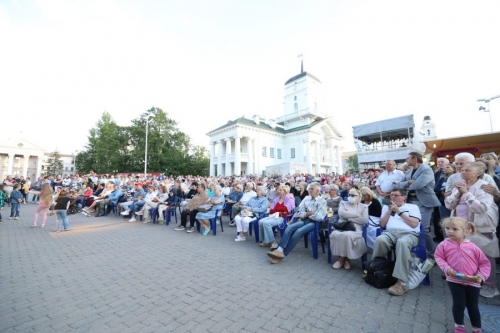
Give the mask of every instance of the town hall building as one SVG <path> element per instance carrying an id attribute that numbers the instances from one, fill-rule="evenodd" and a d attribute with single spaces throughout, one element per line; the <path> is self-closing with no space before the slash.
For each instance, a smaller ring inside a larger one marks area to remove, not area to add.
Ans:
<path id="1" fill-rule="evenodd" d="M 243 117 L 230 121 L 206 134 L 210 137 L 210 175 L 225 176 L 247 174 L 298 174 L 343 173 L 342 164 L 343 136 L 335 126 L 331 116 L 320 106 L 321 88 L 321 81 L 314 76 L 301 69 L 300 73 L 286 81 L 285 85 L 284 108 L 284 115 L 276 119 L 267 119 L 255 114 L 251 119 Z"/>

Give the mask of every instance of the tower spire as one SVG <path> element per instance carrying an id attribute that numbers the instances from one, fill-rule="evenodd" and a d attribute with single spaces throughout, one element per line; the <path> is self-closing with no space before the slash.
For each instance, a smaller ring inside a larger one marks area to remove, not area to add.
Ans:
<path id="1" fill-rule="evenodd" d="M 299 54 L 301 55 L 297 55 L 299 56 L 297 57 L 301 59 L 301 70 L 300 74 L 301 73 L 305 72 L 303 70 L 303 54 Z"/>

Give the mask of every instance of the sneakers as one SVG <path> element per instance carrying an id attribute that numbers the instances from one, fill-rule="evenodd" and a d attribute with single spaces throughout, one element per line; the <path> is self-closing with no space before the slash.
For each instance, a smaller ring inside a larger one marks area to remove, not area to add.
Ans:
<path id="1" fill-rule="evenodd" d="M 281 259 L 279 259 L 271 258 L 270 260 L 271 264 L 279 264 L 281 261 Z"/>
<path id="2" fill-rule="evenodd" d="M 190 227 L 187 231 L 187 233 L 193 233 L 195 229 L 193 228 L 195 227 Z"/>
<path id="3" fill-rule="evenodd" d="M 144 211 L 142 210 L 138 211 L 134 214 L 137 215 L 143 215 Z"/>
<path id="4" fill-rule="evenodd" d="M 133 217 L 127 222 L 136 222 L 136 221 L 135 217 Z"/>
<path id="5" fill-rule="evenodd" d="M 397 296 L 401 296 L 405 294 L 408 290 L 408 287 L 405 285 L 399 280 L 395 284 L 388 289 L 388 292 L 393 295 Z"/>
<path id="6" fill-rule="evenodd" d="M 480 296 L 487 298 L 492 298 L 496 296 L 500 295 L 500 293 L 497 288 L 492 288 L 485 285 L 484 284 L 481 288 L 480 292 Z"/>
<path id="7" fill-rule="evenodd" d="M 19 220 L 19 217 L 14 217 L 15 220 Z"/>
<path id="8" fill-rule="evenodd" d="M 269 243 L 260 243 L 259 246 L 261 247 L 265 247 L 269 246 Z"/>
<path id="9" fill-rule="evenodd" d="M 126 210 L 122 212 L 121 215 L 126 216 L 130 214 L 130 210 Z"/>
<path id="10" fill-rule="evenodd" d="M 141 223 L 146 224 L 152 221 L 148 219 L 147 219 Z"/>
<path id="11" fill-rule="evenodd" d="M 185 229 L 185 227 L 184 226 L 181 226 L 177 227 L 173 230 L 178 231 L 184 231 Z"/>
<path id="12" fill-rule="evenodd" d="M 13 220 L 15 218 L 13 217 L 9 217 L 8 220 Z"/>
<path id="13" fill-rule="evenodd" d="M 229 225 L 231 227 L 235 227 L 235 223 L 234 220 L 230 222 Z"/>
<path id="14" fill-rule="evenodd" d="M 455 324 L 454 331 L 454 333 L 466 333 L 466 329 L 465 326 L 461 325 L 459 325 Z"/>
<path id="15" fill-rule="evenodd" d="M 212 230 L 209 228 L 206 229 L 205 228 L 202 234 L 204 236 L 208 235 L 208 233 Z"/>
<path id="16" fill-rule="evenodd" d="M 271 258 L 276 259 L 283 259 L 284 257 L 284 253 L 277 250 L 273 250 L 275 251 L 270 251 L 266 254 Z"/>
<path id="17" fill-rule="evenodd" d="M 239 234 L 235 240 L 233 241 L 238 242 L 246 241 L 246 238 L 244 237 L 240 237 Z"/>

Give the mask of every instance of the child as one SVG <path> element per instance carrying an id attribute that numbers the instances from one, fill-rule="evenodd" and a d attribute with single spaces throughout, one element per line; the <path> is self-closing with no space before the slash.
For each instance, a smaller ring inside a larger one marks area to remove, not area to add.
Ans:
<path id="1" fill-rule="evenodd" d="M 53 202 L 53 191 L 49 184 L 44 184 L 41 191 L 29 191 L 33 194 L 39 196 L 40 203 L 35 212 L 33 224 L 32 223 L 31 227 L 36 227 L 38 218 L 40 212 L 42 212 L 42 220 L 41 227 L 44 227 L 47 219 L 47 215 L 49 208 Z"/>
<path id="2" fill-rule="evenodd" d="M 443 220 L 442 225 L 448 238 L 439 244 L 435 252 L 435 258 L 439 266 L 445 274 L 453 300 L 452 311 L 455 323 L 455 332 L 458 333 L 466 332 L 464 324 L 464 312 L 466 306 L 467 308 L 473 328 L 473 333 L 481 332 L 481 319 L 478 306 L 479 295 L 481 284 L 489 277 L 491 266 L 489 261 L 481 250 L 473 243 L 464 237 L 469 234 L 475 234 L 476 230 L 475 225 L 458 217 L 451 217 Z"/>
<path id="3" fill-rule="evenodd" d="M 62 230 L 62 224 L 64 223 L 65 232 L 70 230 L 70 226 L 67 217 L 67 211 L 69 207 L 71 198 L 67 196 L 69 195 L 65 189 L 62 189 L 57 199 L 54 209 L 56 212 L 58 220 L 58 228 L 57 232 L 61 232 Z"/>
<path id="4" fill-rule="evenodd" d="M 7 198 L 7 195 L 5 193 L 3 189 L 3 185 L 0 185 L 0 209 L 3 209 L 5 202 Z"/>
<path id="5" fill-rule="evenodd" d="M 13 219 L 18 220 L 19 218 L 20 209 L 20 205 L 23 200 L 24 196 L 23 195 L 19 190 L 22 186 L 19 184 L 15 184 L 10 196 L 11 210 L 11 214 L 9 218 L 9 221 Z"/>

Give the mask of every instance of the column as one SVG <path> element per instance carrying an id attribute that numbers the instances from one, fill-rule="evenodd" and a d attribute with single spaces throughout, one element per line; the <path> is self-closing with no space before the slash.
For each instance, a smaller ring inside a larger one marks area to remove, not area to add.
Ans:
<path id="1" fill-rule="evenodd" d="M 29 159 L 30 155 L 24 155 L 23 166 L 23 171 L 22 175 L 26 178 L 27 177 L 27 173 L 29 164 Z"/>
<path id="2" fill-rule="evenodd" d="M 254 173 L 257 175 L 261 175 L 262 173 L 261 164 L 260 162 L 262 149 L 260 143 L 260 141 L 258 137 L 255 137 L 254 140 Z"/>
<path id="3" fill-rule="evenodd" d="M 343 167 L 341 155 L 340 146 L 336 146 L 336 151 L 337 165 L 337 173 L 339 174 L 343 174 Z"/>
<path id="4" fill-rule="evenodd" d="M 218 143 L 217 161 L 217 176 L 222 176 L 222 140 L 219 140 Z"/>
<path id="5" fill-rule="evenodd" d="M 247 174 L 251 175 L 254 174 L 253 159 L 253 142 L 252 138 L 247 138 L 247 147 L 248 155 L 247 170 Z"/>
<path id="6" fill-rule="evenodd" d="M 210 176 L 214 176 L 215 174 L 215 142 L 211 142 L 210 145 Z"/>
<path id="7" fill-rule="evenodd" d="M 306 160 L 307 172 L 308 174 L 312 174 L 312 169 L 311 150 L 311 143 L 309 139 L 306 142 L 305 140 L 306 148 Z"/>
<path id="8" fill-rule="evenodd" d="M 8 175 L 12 175 L 13 167 L 14 158 L 15 154 L 11 153 L 9 153 L 8 156 L 9 159 L 8 160 L 7 172 L 6 176 Z"/>
<path id="9" fill-rule="evenodd" d="M 230 159 L 231 149 L 231 138 L 227 138 L 229 139 L 226 139 L 226 149 L 225 174 L 226 176 L 230 176 L 232 175 L 232 171 Z"/>
<path id="10" fill-rule="evenodd" d="M 235 138 L 235 147 L 234 152 L 235 150 L 234 156 L 235 154 L 234 163 L 234 174 L 238 176 L 241 174 L 241 162 L 240 143 L 240 138 L 241 137 L 237 136 Z"/>
<path id="11" fill-rule="evenodd" d="M 37 162 L 36 177 L 37 179 L 31 181 L 33 182 L 37 180 L 38 180 L 38 178 L 42 176 L 41 169 L 43 162 L 43 156 L 38 156 Z"/>
<path id="12" fill-rule="evenodd" d="M 321 163 L 320 154 L 320 144 L 319 140 L 316 140 L 315 143 L 315 149 L 316 161 L 315 172 L 317 176 L 319 174 L 321 170 L 320 167 Z"/>
<path id="13" fill-rule="evenodd" d="M 334 164 L 334 158 L 333 145 L 331 142 L 330 145 L 328 147 L 329 152 L 328 154 L 330 161 L 330 172 L 333 173 L 335 169 Z"/>

